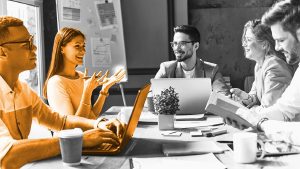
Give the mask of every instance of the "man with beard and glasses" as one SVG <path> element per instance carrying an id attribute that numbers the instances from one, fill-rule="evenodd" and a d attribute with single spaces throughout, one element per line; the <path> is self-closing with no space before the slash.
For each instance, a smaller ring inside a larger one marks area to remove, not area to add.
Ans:
<path id="1" fill-rule="evenodd" d="M 225 83 L 225 81 L 220 73 L 217 65 L 213 63 L 203 61 L 196 56 L 196 51 L 198 50 L 200 43 L 200 34 L 198 30 L 194 27 L 189 25 L 182 25 L 174 27 L 174 33 L 173 42 L 170 42 L 172 48 L 176 57 L 176 60 L 161 63 L 160 68 L 155 77 L 156 79 L 161 78 L 211 78 L 213 91 L 227 95 L 230 94 L 229 88 Z"/>
<path id="2" fill-rule="evenodd" d="M 273 106 L 263 109 L 258 112 L 254 112 L 244 109 L 238 109 L 236 113 L 248 121 L 260 131 L 264 131 L 266 135 L 271 137 L 271 139 L 281 140 L 293 145 L 300 145 L 300 104 L 300 70 L 297 69 L 290 84 L 282 95 Z M 275 3 L 263 16 L 262 20 L 264 24 L 268 25 L 271 29 L 273 37 L 276 43 L 275 50 L 282 51 L 286 58 L 287 63 L 291 64 L 299 64 L 300 56 L 300 0 L 286 0 Z M 243 127 L 236 121 L 232 123 L 233 119 L 227 119 L 227 123 L 228 123 L 238 128 L 243 129 Z"/>

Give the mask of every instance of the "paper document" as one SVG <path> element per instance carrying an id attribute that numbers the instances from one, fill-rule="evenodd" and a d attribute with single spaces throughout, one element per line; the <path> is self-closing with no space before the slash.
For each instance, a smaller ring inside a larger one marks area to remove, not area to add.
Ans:
<path id="1" fill-rule="evenodd" d="M 222 163 L 211 153 L 208 154 L 191 156 L 185 156 L 167 157 L 163 157 L 143 158 L 134 158 L 132 159 L 132 163 L 133 169 L 170 169 L 168 168 L 177 169 L 197 169 L 201 168 L 214 169 L 224 169 L 227 167 Z"/>
<path id="2" fill-rule="evenodd" d="M 180 155 L 191 155 L 209 153 L 220 153 L 224 152 L 224 149 L 220 148 L 215 141 L 199 141 L 197 142 L 185 142 L 167 143 L 162 145 L 162 149 L 163 153 L 167 156 Z"/>
<path id="3" fill-rule="evenodd" d="M 153 123 L 157 123 L 158 121 L 158 115 L 151 113 L 153 112 L 147 111 L 143 111 L 140 117 L 139 122 L 144 122 L 148 123 L 146 122 Z"/>
<path id="4" fill-rule="evenodd" d="M 204 114 L 196 114 L 194 115 L 177 115 L 175 116 L 176 120 L 202 120 L 204 118 Z"/>
<path id="5" fill-rule="evenodd" d="M 239 103 L 238 103 L 231 99 L 226 97 L 226 96 L 213 92 L 212 92 L 208 101 L 205 109 L 206 111 L 222 117 L 225 118 L 229 118 L 229 119 L 237 121 L 238 123 L 246 128 L 251 127 L 253 127 L 247 120 L 236 114 L 236 112 L 239 108 L 241 110 L 245 110 L 249 109 L 247 108 Z"/>
<path id="6" fill-rule="evenodd" d="M 185 128 L 190 128 L 201 127 L 217 125 L 224 124 L 223 118 L 219 117 L 210 117 L 205 120 L 203 121 L 175 121 L 174 123 L 174 127 L 178 129 Z"/>

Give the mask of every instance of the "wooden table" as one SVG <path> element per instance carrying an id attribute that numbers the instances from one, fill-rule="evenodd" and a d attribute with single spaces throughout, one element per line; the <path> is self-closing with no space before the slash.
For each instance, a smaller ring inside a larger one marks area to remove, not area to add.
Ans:
<path id="1" fill-rule="evenodd" d="M 188 129 L 179 129 L 183 134 L 179 137 L 170 137 L 162 136 L 158 128 L 157 124 L 139 123 L 132 140 L 131 144 L 127 146 L 126 150 L 119 155 L 115 156 L 83 156 L 80 166 L 72 167 L 75 168 L 94 169 L 98 168 L 105 169 L 130 169 L 129 158 L 134 157 L 164 157 L 161 147 L 163 143 L 167 143 L 177 141 L 192 141 L 211 140 L 223 142 L 222 145 L 226 146 L 228 141 L 232 140 L 232 134 L 238 131 L 238 130 L 230 126 L 224 125 L 219 126 L 222 128 L 226 128 L 229 132 L 225 134 L 214 137 L 191 137 L 189 134 L 190 131 L 194 131 L 196 128 Z M 263 159 L 251 164 L 238 164 L 233 161 L 233 152 L 230 150 L 220 154 L 214 154 L 227 168 L 232 169 L 250 169 L 273 168 L 300 168 L 300 154 L 283 156 L 277 157 L 266 157 Z M 62 161 L 60 156 L 59 156 L 45 160 L 39 161 L 25 165 L 22 169 L 53 169 L 68 168 L 62 165 Z M 108 112 L 109 116 L 115 114 L 111 112 Z"/>

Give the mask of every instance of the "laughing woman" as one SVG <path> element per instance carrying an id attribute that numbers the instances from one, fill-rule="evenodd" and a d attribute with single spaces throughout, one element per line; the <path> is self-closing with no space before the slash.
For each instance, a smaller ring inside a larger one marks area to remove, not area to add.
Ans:
<path id="1" fill-rule="evenodd" d="M 106 98 L 109 94 L 108 92 L 109 88 L 122 79 L 126 73 L 123 69 L 119 71 L 109 78 L 106 77 L 107 73 L 100 77 L 101 73 L 95 74 L 95 72 L 91 78 L 84 78 L 87 74 L 87 72 L 83 73 L 76 70 L 76 67 L 83 64 L 83 60 L 85 53 L 85 37 L 83 33 L 77 29 L 64 27 L 56 34 L 54 42 L 51 61 L 47 77 L 45 82 L 43 91 L 44 97 L 48 99 L 49 105 L 57 112 L 75 115 L 92 119 L 95 119 L 99 116 Z M 97 100 L 93 106 L 91 103 L 91 99 L 93 90 L 102 84 L 102 87 Z"/>
<path id="2" fill-rule="evenodd" d="M 286 88 L 289 85 L 293 75 L 293 71 L 292 67 L 287 64 L 284 59 L 283 55 L 275 50 L 275 42 L 272 36 L 270 28 L 266 26 L 261 24 L 260 20 L 255 20 L 251 21 L 248 21 L 245 25 L 242 38 L 242 44 L 244 48 L 245 56 L 248 59 L 255 61 L 256 63 L 254 71 L 255 79 L 252 85 L 251 91 L 247 93 L 237 88 L 233 88 L 230 90 L 233 99 L 240 102 L 249 108 L 254 107 L 258 113 L 260 108 L 268 107 L 272 105 L 279 99 Z"/>

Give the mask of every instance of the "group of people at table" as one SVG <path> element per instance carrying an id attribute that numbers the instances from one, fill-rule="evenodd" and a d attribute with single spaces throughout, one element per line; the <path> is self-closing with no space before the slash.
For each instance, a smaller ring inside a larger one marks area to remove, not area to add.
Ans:
<path id="1" fill-rule="evenodd" d="M 0 148 L 0 168 L 6 169 L 19 168 L 26 163 L 51 157 L 60 154 L 59 142 L 58 137 L 38 139 L 28 139 L 31 127 L 32 119 L 36 119 L 40 124 L 52 130 L 57 131 L 65 129 L 80 128 L 84 130 L 83 145 L 86 148 L 100 146 L 105 143 L 116 145 L 120 144 L 119 140 L 127 125 L 116 119 L 107 120 L 101 117 L 102 108 L 111 86 L 121 81 L 127 72 L 121 69 L 111 76 L 107 73 L 98 72 L 89 77 L 86 69 L 85 73 L 76 70 L 77 65 L 82 65 L 85 53 L 85 36 L 80 30 L 66 27 L 59 30 L 55 37 L 51 61 L 43 91 L 43 95 L 49 101 L 49 107 L 41 99 L 26 83 L 19 80 L 19 73 L 36 67 L 36 53 L 37 48 L 34 44 L 34 38 L 23 24 L 22 20 L 8 16 L 0 16 L 0 23 Z M 254 71 L 255 79 L 249 94 L 237 88 L 228 88 L 216 64 L 204 61 L 195 56 L 200 44 L 200 33 L 195 27 L 188 25 L 175 26 L 173 41 L 171 45 L 177 60 L 160 63 L 160 68 L 154 78 L 199 78 L 206 77 L 211 79 L 213 91 L 223 94 L 248 107 L 250 109 L 239 109 L 236 113 L 251 123 L 259 131 L 263 131 L 272 139 L 279 135 L 281 139 L 292 144 L 300 145 L 300 133 L 296 130 L 300 129 L 299 115 L 300 111 L 300 87 L 300 72 L 297 68 L 300 60 L 300 0 L 284 0 L 275 3 L 271 8 L 266 11 L 262 18 L 249 21 L 245 24 L 242 37 L 242 45 L 244 49 L 245 57 L 256 62 Z M 92 104 L 91 99 L 93 90 L 99 86 L 102 86 L 96 101 Z M 231 119 L 226 119 L 227 123 L 242 129 L 241 125 Z"/>

